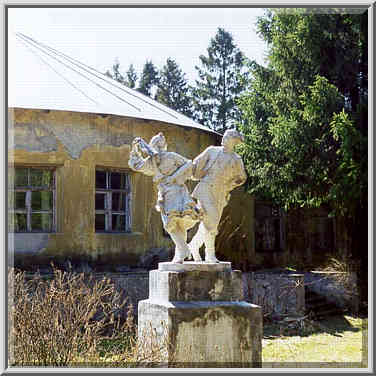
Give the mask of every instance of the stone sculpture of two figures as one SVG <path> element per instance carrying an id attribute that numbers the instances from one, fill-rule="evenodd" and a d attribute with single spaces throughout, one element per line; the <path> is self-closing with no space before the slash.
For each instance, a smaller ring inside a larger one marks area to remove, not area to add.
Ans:
<path id="1" fill-rule="evenodd" d="M 212 263 L 218 262 L 215 253 L 215 241 L 222 212 L 229 200 L 231 191 L 245 182 L 246 176 L 243 163 L 239 155 L 234 152 L 234 147 L 239 143 L 243 142 L 243 136 L 235 130 L 227 130 L 222 139 L 222 146 L 216 147 L 210 146 L 192 161 L 174 152 L 167 151 L 167 144 L 164 135 L 160 133 L 152 138 L 149 145 L 140 137 L 135 138 L 132 144 L 129 162 L 130 169 L 153 177 L 153 182 L 158 186 L 158 196 L 156 209 L 160 212 L 164 228 L 169 234 L 175 244 L 175 253 L 172 263 L 181 263 L 188 257 L 193 256 L 194 261 L 202 261 L 199 251 L 201 246 L 205 244 L 205 262 Z M 197 232 L 189 244 L 187 244 L 187 231 L 193 227 L 198 222 L 200 222 Z M 199 181 L 191 196 L 185 183 L 190 179 Z"/>

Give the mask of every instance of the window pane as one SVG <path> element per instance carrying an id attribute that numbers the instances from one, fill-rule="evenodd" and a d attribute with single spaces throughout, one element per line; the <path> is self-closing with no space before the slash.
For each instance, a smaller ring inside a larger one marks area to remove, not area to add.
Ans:
<path id="1" fill-rule="evenodd" d="M 14 192 L 14 197 L 15 205 L 14 209 L 25 209 L 26 207 L 26 192 Z"/>
<path id="2" fill-rule="evenodd" d="M 106 172 L 104 171 L 96 171 L 96 188 L 100 188 L 105 189 L 107 188 L 106 181 Z"/>
<path id="3" fill-rule="evenodd" d="M 27 231 L 27 221 L 26 214 L 20 213 L 15 213 L 14 216 L 14 231 L 17 232 L 23 232 Z"/>
<path id="4" fill-rule="evenodd" d="M 31 216 L 31 230 L 34 231 L 39 231 L 48 232 L 52 231 L 52 214 L 46 213 L 33 213 Z"/>
<path id="5" fill-rule="evenodd" d="M 34 187 L 39 187 L 44 186 L 49 187 L 53 185 L 53 170 L 33 169 L 34 168 L 30 169 L 30 185 Z"/>
<path id="6" fill-rule="evenodd" d="M 127 194 L 114 192 L 113 194 L 112 192 L 112 210 L 115 211 L 125 211 L 125 205 L 126 195 Z"/>
<path id="7" fill-rule="evenodd" d="M 111 184 L 110 187 L 112 189 L 125 189 L 125 180 L 126 174 L 122 173 L 113 172 L 111 173 L 110 184 Z"/>
<path id="8" fill-rule="evenodd" d="M 105 215 L 103 214 L 96 214 L 95 217 L 95 230 L 98 231 L 105 231 Z"/>
<path id="9" fill-rule="evenodd" d="M 26 168 L 16 168 L 15 171 L 15 186 L 18 187 L 27 186 L 28 184 L 28 169 Z"/>
<path id="10" fill-rule="evenodd" d="M 53 206 L 53 193 L 50 191 L 39 191 L 37 192 L 32 192 L 32 199 L 31 206 L 32 210 L 52 210 Z"/>
<path id="11" fill-rule="evenodd" d="M 95 196 L 95 209 L 98 210 L 105 210 L 106 206 L 106 201 L 105 199 L 106 195 L 101 193 L 96 193 Z"/>
<path id="12" fill-rule="evenodd" d="M 125 231 L 125 215 L 112 215 L 112 231 Z"/>

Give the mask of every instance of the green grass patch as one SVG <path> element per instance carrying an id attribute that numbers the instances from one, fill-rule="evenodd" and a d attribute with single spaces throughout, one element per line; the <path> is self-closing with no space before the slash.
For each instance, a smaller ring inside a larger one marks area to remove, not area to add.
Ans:
<path id="1" fill-rule="evenodd" d="M 294 327 L 289 327 L 284 324 L 266 324 L 264 327 L 263 350 L 262 348 L 263 367 L 301 367 L 305 368 L 332 367 L 344 368 L 349 367 L 367 367 L 365 360 L 367 353 L 367 349 L 362 345 L 366 343 L 365 340 L 368 328 L 368 320 L 349 316 L 336 316 L 322 321 L 306 320 L 302 323 Z"/>

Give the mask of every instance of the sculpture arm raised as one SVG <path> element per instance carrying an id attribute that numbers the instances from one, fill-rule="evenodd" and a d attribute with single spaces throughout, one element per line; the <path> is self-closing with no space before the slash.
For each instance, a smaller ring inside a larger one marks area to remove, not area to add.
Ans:
<path id="1" fill-rule="evenodd" d="M 141 172 L 148 176 L 154 176 L 156 172 L 155 169 L 155 165 L 152 160 L 157 156 L 150 155 L 144 159 L 140 151 L 140 148 L 143 147 L 143 143 L 147 144 L 140 138 L 136 138 L 132 144 L 132 149 L 130 153 L 130 157 L 128 163 L 129 167 L 134 171 Z"/>

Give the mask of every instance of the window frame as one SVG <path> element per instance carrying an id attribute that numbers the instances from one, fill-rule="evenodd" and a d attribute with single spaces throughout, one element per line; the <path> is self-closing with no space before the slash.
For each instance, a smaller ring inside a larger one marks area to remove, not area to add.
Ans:
<path id="1" fill-rule="evenodd" d="M 13 216 L 18 213 L 21 214 L 26 214 L 26 231 L 15 231 L 15 228 L 11 229 L 8 229 L 8 232 L 18 234 L 45 233 L 56 233 L 56 166 L 21 166 L 17 165 L 17 166 L 12 167 L 13 177 L 13 181 L 8 183 L 8 194 L 12 195 L 13 207 L 8 206 L 8 215 Z M 32 192 L 45 192 L 52 192 L 52 208 L 49 210 L 33 210 L 32 205 Z M 48 170 L 52 172 L 52 181 L 50 186 L 35 186 L 31 185 L 30 171 L 33 170 Z M 50 231 L 44 230 L 32 230 L 32 214 L 50 214 L 52 217 L 52 222 L 50 227 Z M 15 182 L 17 169 L 27 169 L 27 185 L 16 186 Z M 17 192 L 25 192 L 25 208 L 23 209 L 16 208 L 16 203 L 15 198 Z"/>
<path id="2" fill-rule="evenodd" d="M 95 167 L 95 196 L 94 205 L 96 205 L 96 195 L 100 194 L 104 195 L 104 209 L 98 209 L 95 207 L 95 212 L 94 229 L 96 233 L 112 234 L 117 233 L 123 234 L 132 232 L 132 184 L 130 170 L 122 169 L 99 167 Z M 117 189 L 111 188 L 111 173 L 116 173 L 125 175 L 125 188 L 121 189 Z M 124 210 L 112 210 L 112 198 L 114 193 L 125 194 Z M 114 215 L 123 215 L 125 220 L 124 223 L 124 230 L 121 231 L 117 230 L 113 230 L 112 217 Z M 98 171 L 105 172 L 106 174 L 106 188 L 97 187 L 97 182 L 96 175 Z M 95 225 L 97 213 L 105 216 L 105 230 L 97 230 Z"/>

